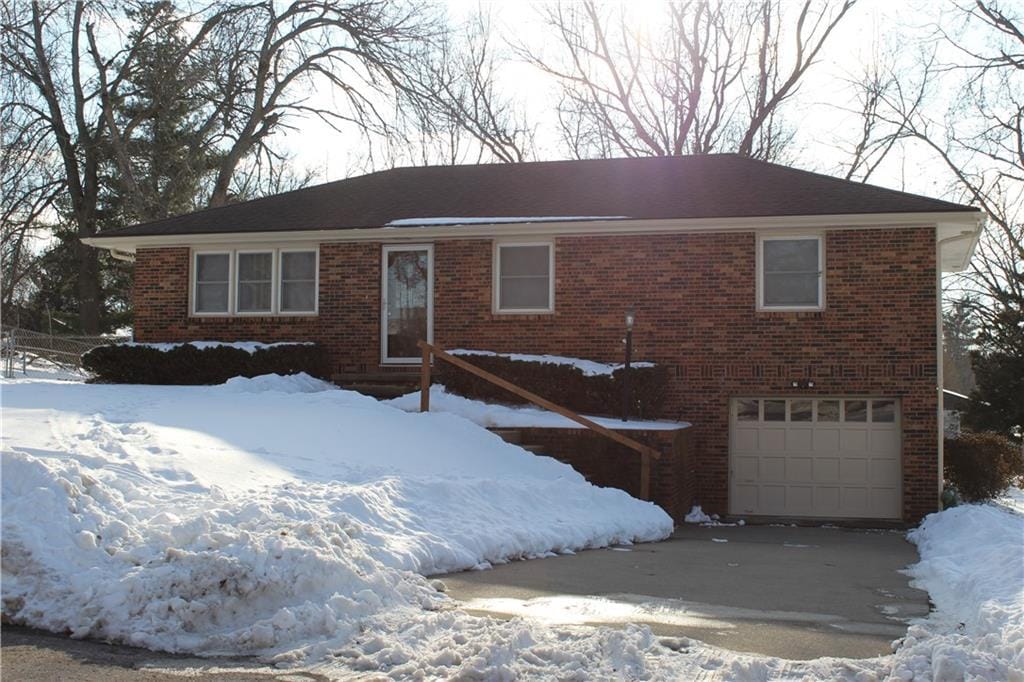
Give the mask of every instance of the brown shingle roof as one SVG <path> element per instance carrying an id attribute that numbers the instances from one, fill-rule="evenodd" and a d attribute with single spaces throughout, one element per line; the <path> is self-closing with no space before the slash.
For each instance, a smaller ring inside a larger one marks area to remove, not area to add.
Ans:
<path id="1" fill-rule="evenodd" d="M 368 228 L 383 226 L 394 220 L 437 217 L 624 216 L 635 219 L 709 218 L 808 215 L 974 211 L 972 207 L 845 180 L 730 154 L 694 156 L 399 168 L 346 179 L 255 200 L 105 232 L 102 236 L 159 235 Z"/>

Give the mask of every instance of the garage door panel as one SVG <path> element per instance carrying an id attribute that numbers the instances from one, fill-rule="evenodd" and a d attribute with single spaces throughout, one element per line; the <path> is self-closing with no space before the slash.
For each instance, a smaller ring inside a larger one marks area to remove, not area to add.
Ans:
<path id="1" fill-rule="evenodd" d="M 787 515 L 807 515 L 813 513 L 813 488 L 810 486 L 796 486 L 790 485 L 787 491 Z"/>
<path id="2" fill-rule="evenodd" d="M 842 510 L 848 513 L 863 516 L 867 516 L 869 511 L 869 490 L 865 487 L 852 487 L 848 486 L 841 489 L 841 506 Z"/>
<path id="3" fill-rule="evenodd" d="M 759 497 L 760 507 L 770 511 L 764 512 L 770 515 L 786 515 L 786 486 L 782 485 L 762 485 L 760 488 L 760 493 Z"/>
<path id="4" fill-rule="evenodd" d="M 756 481 L 758 477 L 759 458 L 752 456 L 737 457 L 734 463 L 735 476 L 741 481 L 745 482 Z"/>
<path id="5" fill-rule="evenodd" d="M 766 457 L 761 459 L 760 474 L 760 481 L 777 482 L 783 483 L 787 480 L 786 473 L 786 461 L 785 457 Z"/>
<path id="6" fill-rule="evenodd" d="M 901 458 L 902 438 L 898 403 L 890 398 L 775 398 L 742 398 L 747 407 L 771 400 L 774 407 L 770 421 L 765 421 L 765 410 L 746 410 L 743 421 L 736 421 L 736 407 L 732 407 L 730 443 L 731 478 L 730 509 L 732 513 L 833 518 L 899 518 L 901 514 Z M 842 421 L 846 414 L 853 414 L 859 421 Z M 866 409 L 848 409 L 847 402 Z M 780 402 L 787 402 L 784 412 L 777 407 Z M 886 409 L 873 410 L 876 402 Z M 875 413 L 882 415 L 876 423 Z"/>
<path id="7" fill-rule="evenodd" d="M 786 452 L 786 428 L 764 428 L 759 432 L 758 445 L 759 450 L 765 452 Z"/>
<path id="8" fill-rule="evenodd" d="M 734 433 L 734 447 L 737 451 L 744 452 L 752 452 L 758 450 L 758 430 L 755 428 L 737 428 Z"/>
<path id="9" fill-rule="evenodd" d="M 833 487 L 819 486 L 814 489 L 815 501 L 815 511 L 823 516 L 837 516 L 840 509 L 840 487 Z"/>
<path id="10" fill-rule="evenodd" d="M 866 429 L 859 427 L 849 427 L 842 430 L 840 438 L 840 449 L 845 452 L 851 452 L 866 453 L 868 450 L 868 433 Z"/>
<path id="11" fill-rule="evenodd" d="M 826 428 L 818 427 L 814 429 L 812 439 L 812 450 L 819 452 L 838 452 L 840 448 L 840 430 L 837 428 L 825 427 Z"/>
<path id="12" fill-rule="evenodd" d="M 814 474 L 814 481 L 818 483 L 838 483 L 840 479 L 840 460 L 838 457 L 834 458 L 825 458 L 817 457 L 813 460 Z"/>
<path id="13" fill-rule="evenodd" d="M 813 482 L 813 461 L 811 457 L 789 457 L 786 461 L 786 480 L 790 482 Z"/>
<path id="14" fill-rule="evenodd" d="M 845 484 L 863 484 L 868 482 L 868 460 L 865 458 L 852 458 L 848 457 L 841 460 L 841 481 Z"/>
<path id="15" fill-rule="evenodd" d="M 814 450 L 812 442 L 813 440 L 813 434 L 810 429 L 798 428 L 790 428 L 787 433 L 786 448 L 787 452 L 804 452 L 809 453 Z"/>
<path id="16" fill-rule="evenodd" d="M 871 433 L 869 451 L 873 457 L 881 456 L 894 458 L 898 457 L 900 450 L 900 443 L 901 437 L 900 432 L 896 429 L 886 430 L 876 430 Z"/>

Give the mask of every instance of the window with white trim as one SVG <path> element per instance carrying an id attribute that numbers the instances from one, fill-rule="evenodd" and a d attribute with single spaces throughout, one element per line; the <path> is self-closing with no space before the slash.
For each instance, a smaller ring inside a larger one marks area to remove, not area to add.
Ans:
<path id="1" fill-rule="evenodd" d="M 194 307 L 195 313 L 218 313 L 227 314 L 229 310 L 231 253 L 196 253 L 195 258 L 195 276 Z"/>
<path id="2" fill-rule="evenodd" d="M 243 313 L 273 313 L 274 254 L 271 250 L 267 252 L 237 252 L 237 263 L 236 312 Z"/>
<path id="3" fill-rule="evenodd" d="M 759 241 L 759 307 L 766 309 L 821 309 L 823 305 L 824 283 L 823 252 L 823 240 L 819 235 L 810 236 L 762 237 Z"/>
<path id="4" fill-rule="evenodd" d="M 316 308 L 316 285 L 317 255 L 315 251 L 281 251 L 280 256 L 280 293 L 279 308 L 282 313 L 314 312 Z"/>
<path id="5" fill-rule="evenodd" d="M 549 312 L 553 310 L 553 245 L 548 243 L 531 244 L 496 244 L 496 269 L 495 282 L 496 286 L 495 307 L 498 312 Z"/>
<path id="6" fill-rule="evenodd" d="M 287 248 L 283 249 L 240 249 L 229 251 L 196 251 L 193 258 L 192 315 L 316 315 L 318 308 L 318 250 L 314 248 Z"/>

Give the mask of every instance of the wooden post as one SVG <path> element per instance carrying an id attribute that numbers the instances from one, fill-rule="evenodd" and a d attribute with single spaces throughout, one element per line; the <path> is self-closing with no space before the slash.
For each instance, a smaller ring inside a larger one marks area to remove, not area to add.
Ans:
<path id="1" fill-rule="evenodd" d="M 645 451 L 641 453 L 641 490 L 640 495 L 641 499 L 651 501 L 650 485 L 651 471 L 651 457 L 649 452 Z"/>
<path id="2" fill-rule="evenodd" d="M 431 353 L 429 345 L 425 344 L 421 345 L 422 353 L 422 357 L 420 390 L 421 394 L 420 399 L 420 412 L 429 412 L 429 405 L 431 376 L 430 369 Z"/>

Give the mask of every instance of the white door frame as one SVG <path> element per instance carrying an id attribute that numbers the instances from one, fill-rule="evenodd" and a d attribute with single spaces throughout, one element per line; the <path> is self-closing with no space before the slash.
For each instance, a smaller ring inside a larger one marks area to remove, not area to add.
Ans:
<path id="1" fill-rule="evenodd" d="M 381 364 L 411 364 L 421 362 L 421 356 L 397 358 L 387 358 L 388 273 L 388 254 L 393 252 L 410 251 L 426 251 L 428 264 L 427 281 L 427 343 L 433 343 L 433 305 L 434 287 L 433 282 L 434 260 L 433 244 L 412 244 L 386 245 L 382 246 L 381 263 L 380 342 Z"/>

